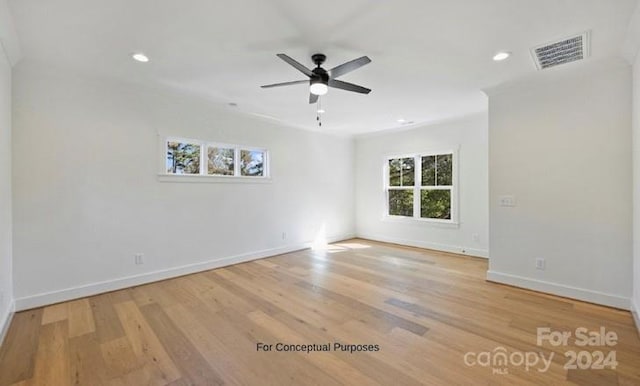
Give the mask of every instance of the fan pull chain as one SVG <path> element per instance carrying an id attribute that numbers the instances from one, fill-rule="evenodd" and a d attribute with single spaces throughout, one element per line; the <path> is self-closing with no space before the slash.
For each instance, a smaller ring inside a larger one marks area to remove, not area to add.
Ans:
<path id="1" fill-rule="evenodd" d="M 322 126 L 321 115 L 321 99 L 319 96 L 317 103 L 317 118 L 318 126 L 320 127 Z"/>

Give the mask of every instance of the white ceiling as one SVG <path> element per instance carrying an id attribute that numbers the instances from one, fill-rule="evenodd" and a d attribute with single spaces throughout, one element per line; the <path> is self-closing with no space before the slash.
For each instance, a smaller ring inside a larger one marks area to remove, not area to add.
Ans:
<path id="1" fill-rule="evenodd" d="M 398 127 L 397 118 L 418 123 L 432 122 L 486 110 L 486 98 L 481 90 L 537 71 L 528 52 L 531 47 L 586 30 L 592 30 L 592 60 L 619 55 L 636 0 L 323 0 L 13 0 L 10 4 L 25 58 L 79 71 L 197 94 L 221 104 L 236 102 L 240 112 L 269 116 L 287 124 L 301 128 L 316 129 L 315 106 L 308 105 L 308 87 L 304 85 L 262 90 L 259 85 L 302 79 L 303 75 L 276 57 L 275 53 L 285 53 L 311 67 L 310 55 L 319 51 L 327 55 L 326 69 L 367 54 L 373 63 L 340 78 L 373 89 L 370 95 L 364 95 L 333 89 L 321 100 L 325 111 L 321 131 L 354 134 Z M 141 50 L 151 58 L 151 63 L 142 64 L 132 61 L 129 54 Z M 499 50 L 512 51 L 512 58 L 503 62 L 492 62 L 492 55 Z"/>

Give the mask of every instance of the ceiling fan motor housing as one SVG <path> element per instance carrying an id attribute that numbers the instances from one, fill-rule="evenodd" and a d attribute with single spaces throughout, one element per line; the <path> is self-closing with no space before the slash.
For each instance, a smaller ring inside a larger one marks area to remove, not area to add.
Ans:
<path id="1" fill-rule="evenodd" d="M 311 84 L 320 82 L 326 84 L 328 83 L 329 79 L 329 75 L 327 71 L 321 67 L 317 67 L 312 70 L 313 75 L 310 80 Z"/>
<path id="2" fill-rule="evenodd" d="M 313 76 L 310 77 L 310 84 L 318 83 L 322 83 L 327 85 L 329 80 L 329 75 L 327 71 L 320 66 L 325 62 L 326 58 L 325 54 L 319 53 L 312 55 L 312 61 L 318 66 L 312 70 Z"/>

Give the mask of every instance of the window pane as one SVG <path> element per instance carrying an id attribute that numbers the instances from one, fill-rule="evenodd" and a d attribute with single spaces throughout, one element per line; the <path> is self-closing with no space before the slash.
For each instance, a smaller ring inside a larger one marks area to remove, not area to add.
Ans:
<path id="1" fill-rule="evenodd" d="M 415 174 L 415 162 L 414 158 L 402 158 L 402 163 L 401 186 L 414 186 Z"/>
<path id="2" fill-rule="evenodd" d="M 401 173 L 401 163 L 402 163 L 401 159 L 390 159 L 389 162 L 389 186 L 401 186 L 400 183 L 401 177 L 400 179 Z"/>
<path id="3" fill-rule="evenodd" d="M 415 175 L 414 158 L 399 158 L 389 160 L 389 186 L 414 186 Z"/>
<path id="4" fill-rule="evenodd" d="M 451 219 L 451 190 L 421 190 L 421 218 L 442 219 Z"/>
<path id="5" fill-rule="evenodd" d="M 437 169 L 437 185 L 441 186 L 445 185 L 449 186 L 452 185 L 452 154 L 448 154 L 444 155 L 436 155 Z"/>
<path id="6" fill-rule="evenodd" d="M 230 148 L 223 148 L 209 147 L 207 152 L 208 164 L 208 175 L 234 175 L 234 149 Z"/>
<path id="7" fill-rule="evenodd" d="M 167 148 L 166 165 L 167 173 L 176 174 L 200 174 L 200 145 L 198 144 L 175 142 L 169 141 L 167 144 Z"/>
<path id="8" fill-rule="evenodd" d="M 240 155 L 241 155 L 240 170 L 242 176 L 263 176 L 264 170 L 264 151 L 245 150 L 241 150 Z"/>
<path id="9" fill-rule="evenodd" d="M 422 186 L 435 186 L 435 174 L 436 156 L 422 156 Z"/>
<path id="10" fill-rule="evenodd" d="M 389 190 L 389 215 L 404 216 L 413 217 L 413 190 Z"/>

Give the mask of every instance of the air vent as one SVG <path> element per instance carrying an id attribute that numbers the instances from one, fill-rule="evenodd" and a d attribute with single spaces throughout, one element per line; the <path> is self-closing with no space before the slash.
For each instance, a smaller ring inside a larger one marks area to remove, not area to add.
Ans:
<path id="1" fill-rule="evenodd" d="M 537 68 L 541 70 L 563 64 L 583 59 L 589 56 L 589 31 L 582 34 L 565 38 L 558 41 L 531 48 L 531 53 Z"/>

